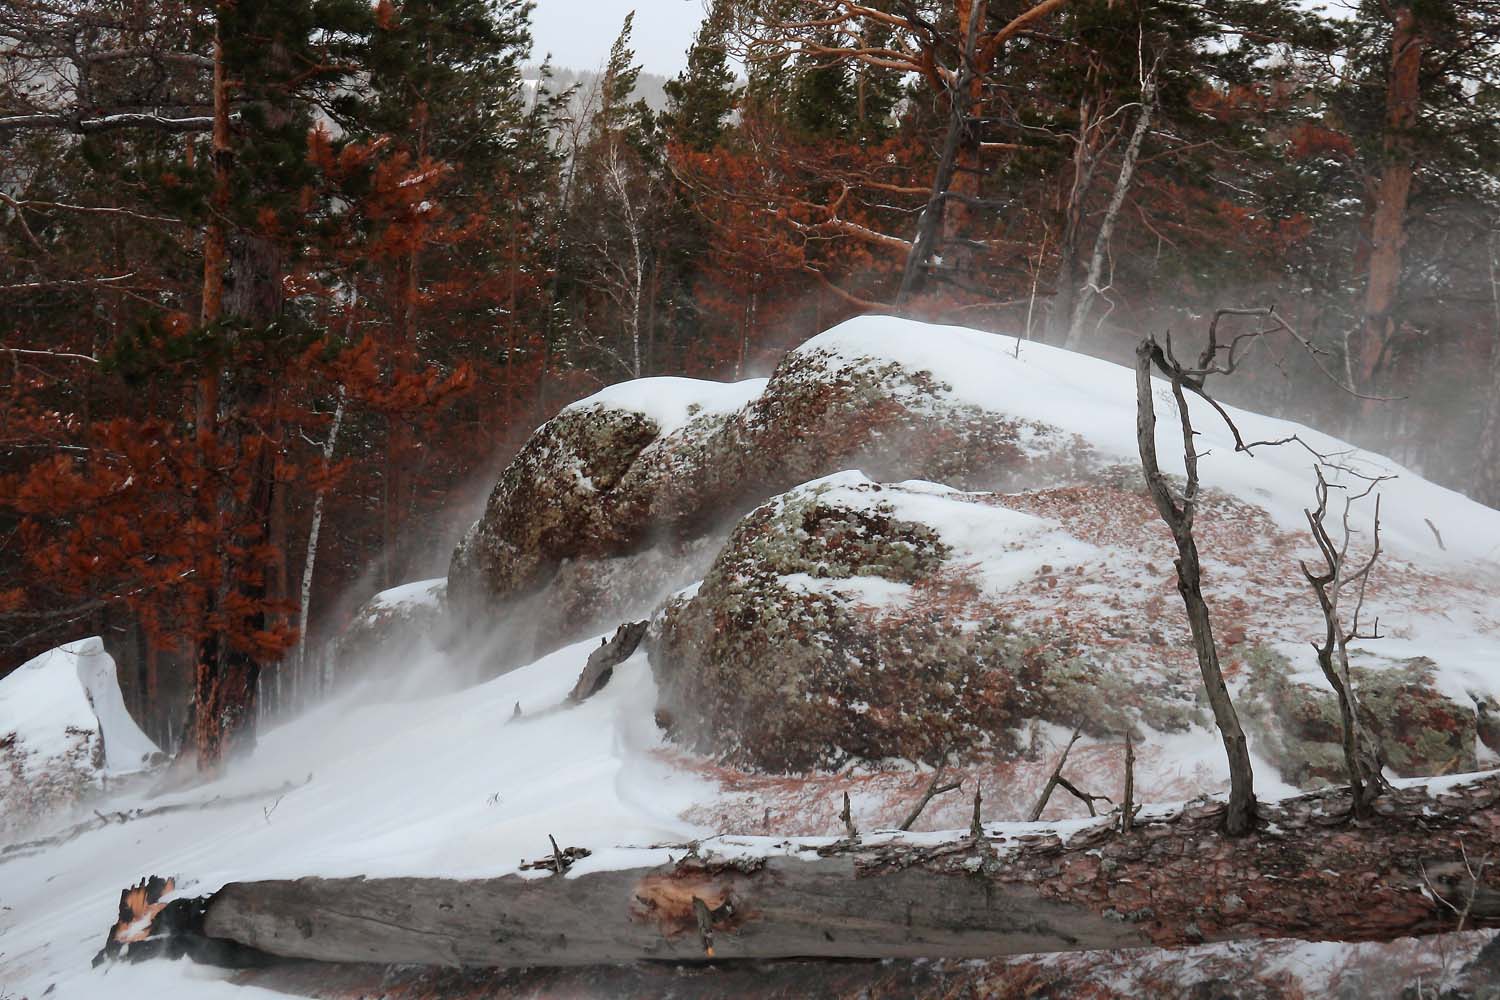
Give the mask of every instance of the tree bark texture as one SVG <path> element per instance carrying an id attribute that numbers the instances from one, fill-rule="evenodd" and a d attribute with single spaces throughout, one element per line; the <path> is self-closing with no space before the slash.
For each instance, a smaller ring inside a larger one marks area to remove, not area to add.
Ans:
<path id="1" fill-rule="evenodd" d="M 1373 190 L 1369 261 L 1361 333 L 1356 349 L 1356 387 L 1367 392 L 1374 386 L 1384 354 L 1394 332 L 1394 311 L 1398 297 L 1406 235 L 1406 216 L 1414 172 L 1415 156 L 1412 131 L 1416 125 L 1421 104 L 1420 71 L 1427 40 L 1410 3 L 1389 8 L 1393 24 L 1381 168 Z"/>

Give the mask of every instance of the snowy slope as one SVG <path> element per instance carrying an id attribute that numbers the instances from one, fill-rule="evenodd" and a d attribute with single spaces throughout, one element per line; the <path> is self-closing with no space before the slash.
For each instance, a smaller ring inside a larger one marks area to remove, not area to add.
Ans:
<path id="1" fill-rule="evenodd" d="M 266 735 L 248 765 L 208 786 L 157 800 L 123 799 L 111 809 L 201 800 L 268 789 L 266 794 L 242 805 L 169 815 L 96 830 L 42 855 L 0 864 L 0 983 L 16 995 L 37 997 L 55 983 L 51 997 L 137 996 L 149 985 L 173 996 L 214 996 L 213 990 L 186 992 L 185 978 L 201 985 L 206 971 L 173 965 L 90 970 L 125 883 L 148 874 L 175 875 L 188 895 L 211 891 L 230 880 L 306 875 L 405 874 L 500 875 L 549 852 L 547 836 L 600 851 L 616 845 L 642 846 L 709 833 L 677 818 L 690 804 L 712 796 L 712 786 L 692 774 L 675 770 L 651 753 L 661 740 L 651 719 L 655 693 L 643 655 L 618 668 L 610 686 L 581 707 L 557 709 L 598 639 L 593 638 L 476 688 L 416 703 L 357 704 L 357 694 Z M 288 781 L 300 785 L 280 798 L 275 790 Z M 509 722 L 518 702 L 524 716 Z"/>
<path id="2" fill-rule="evenodd" d="M 1045 345 L 958 327 L 931 326 L 896 317 L 867 316 L 850 320 L 804 343 L 794 353 L 825 352 L 853 366 L 896 361 L 911 371 L 925 370 L 949 386 L 952 400 L 1047 425 L 1081 436 L 1102 460 L 1138 465 L 1134 372 L 1119 365 Z M 1434 565 L 1454 565 L 1492 573 L 1500 571 L 1500 513 L 1426 480 L 1388 459 L 1301 425 L 1226 406 L 1246 441 L 1278 440 L 1297 434 L 1313 448 L 1367 475 L 1392 475 L 1398 478 L 1383 484 L 1382 537 L 1389 550 Z M 1190 397 L 1190 407 L 1204 452 L 1199 471 L 1205 484 L 1264 507 L 1284 530 L 1304 530 L 1303 508 L 1312 505 L 1312 455 L 1295 445 L 1259 448 L 1251 455 L 1235 452 L 1233 439 L 1218 416 L 1203 401 Z M 1181 438 L 1168 383 L 1157 378 L 1157 445 L 1164 472 L 1182 475 Z M 1429 519 L 1453 546 L 1442 549 L 1424 519 Z M 1357 528 L 1368 528 L 1369 512 L 1360 511 L 1354 523 Z"/>
<path id="3" fill-rule="evenodd" d="M 850 790 L 861 828 L 873 829 L 906 811 L 927 780 L 915 774 L 818 776 L 781 801 L 788 781 L 725 773 L 664 743 L 653 719 L 656 691 L 643 653 L 626 662 L 603 692 L 579 707 L 559 707 L 599 637 L 593 637 L 476 688 L 431 696 L 474 668 L 429 648 L 401 665 L 418 696 L 381 704 L 358 690 L 264 736 L 254 755 L 216 783 L 159 799 L 121 798 L 108 806 L 120 809 L 259 793 L 243 804 L 110 825 L 42 853 L 0 865 L 0 996 L 82 998 L 101 996 L 245 997 L 259 994 L 223 984 L 221 974 L 182 963 L 90 969 L 124 885 L 149 874 L 177 876 L 182 893 L 201 894 L 232 880 L 310 875 L 501 875 L 549 851 L 548 837 L 596 852 L 575 873 L 662 855 L 642 848 L 717 833 L 759 833 L 722 822 L 773 808 L 782 833 L 834 832 L 841 791 Z M 896 362 L 946 383 L 954 400 L 1061 428 L 1086 440 L 1100 464 L 1135 463 L 1133 372 L 1116 365 L 1012 338 L 869 316 L 841 325 L 797 349 L 824 352 L 851 366 Z M 1385 460 L 1303 427 L 1232 410 L 1247 439 L 1280 438 L 1292 433 L 1365 469 L 1399 475 L 1384 487 L 1384 534 L 1393 558 L 1463 578 L 1466 602 L 1441 614 L 1392 604 L 1388 655 L 1430 655 L 1442 661 L 1454 687 L 1500 691 L 1491 666 L 1500 655 L 1495 626 L 1500 610 L 1489 583 L 1500 577 L 1500 514 L 1432 484 Z M 123 707 L 103 671 L 108 656 L 74 650 L 0 682 L 0 737 L 12 726 L 54 734 L 73 722 L 102 723 L 111 769 L 150 751 L 122 726 Z M 997 591 L 1033 577 L 1040 562 L 1115 562 L 1133 574 L 1141 553 L 1109 553 L 1056 530 L 1050 516 L 956 504 L 939 484 L 921 485 L 902 516 L 942 521 L 944 538 L 962 553 L 984 554 L 1004 535 L 1045 548 L 1046 555 L 1022 547 L 981 567 Z M 1211 455 L 1202 463 L 1205 484 L 1264 508 L 1281 531 L 1305 531 L 1301 510 L 1311 501 L 1311 456 L 1294 446 L 1238 455 L 1214 413 L 1195 404 L 1194 415 Z M 732 413 L 755 400 L 763 380 L 723 385 L 683 379 L 650 379 L 610 388 L 575 407 L 605 403 L 644 412 L 670 433 L 702 414 Z M 1219 786 L 1225 774 L 1215 734 L 1195 728 L 1142 747 L 1138 785 L 1146 796 L 1188 795 Z M 1052 764 L 1046 756 L 995 774 L 997 818 L 1026 805 Z M 1159 448 L 1169 470 L 1180 467 L 1180 445 L 1167 403 L 1159 401 Z M 924 821 L 962 826 L 967 806 L 956 801 L 933 804 Z M 440 581 L 422 581 L 385 597 L 393 604 L 427 600 Z M 1257 768 L 1262 796 L 1282 793 L 1270 768 Z M 1423 519 L 1431 519 L 1451 545 L 1441 549 Z M 1096 749 L 1084 744 L 1074 754 L 1084 764 Z M 1068 734 L 1043 731 L 1054 746 Z"/>

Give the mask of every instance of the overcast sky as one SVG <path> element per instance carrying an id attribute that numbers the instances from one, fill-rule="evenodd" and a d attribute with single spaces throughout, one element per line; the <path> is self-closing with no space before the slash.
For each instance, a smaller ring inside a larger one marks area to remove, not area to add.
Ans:
<path id="1" fill-rule="evenodd" d="M 638 62 L 648 72 L 674 76 L 685 64 L 685 53 L 704 15 L 704 0 L 538 0 L 533 20 L 534 56 L 538 62 L 550 51 L 555 65 L 581 70 L 599 69 L 628 12 L 637 11 L 632 39 Z"/>

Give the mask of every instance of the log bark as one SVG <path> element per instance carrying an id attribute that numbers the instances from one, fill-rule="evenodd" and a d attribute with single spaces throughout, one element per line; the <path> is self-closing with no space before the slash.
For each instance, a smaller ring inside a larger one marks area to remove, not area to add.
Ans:
<path id="1" fill-rule="evenodd" d="M 970 957 L 1287 937 L 1315 940 L 1381 940 L 1453 930 L 1462 911 L 1468 928 L 1500 926 L 1500 877 L 1469 860 L 1500 855 L 1500 774 L 1490 773 L 1459 783 L 1387 793 L 1367 820 L 1354 821 L 1347 789 L 1329 790 L 1261 806 L 1253 833 L 1236 839 L 1222 834 L 1224 803 L 1204 800 L 1142 816 L 1124 833 L 1110 816 L 1068 836 L 991 825 L 980 839 L 956 834 L 945 843 L 895 834 L 793 849 L 790 857 L 716 857 L 697 848 L 671 864 L 565 876 L 460 881 L 435 878 L 309 879 L 232 883 L 207 898 L 179 901 L 203 914 L 198 925 L 209 944 L 290 960 L 494 967 L 599 965 L 648 959 L 678 961 L 804 957 Z M 202 942 L 186 942 L 176 953 L 210 953 Z M 146 936 L 161 953 L 161 934 Z"/>

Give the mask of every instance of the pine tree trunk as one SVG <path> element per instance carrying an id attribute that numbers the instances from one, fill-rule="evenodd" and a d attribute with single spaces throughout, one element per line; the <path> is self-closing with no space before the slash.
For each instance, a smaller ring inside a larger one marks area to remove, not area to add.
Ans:
<path id="1" fill-rule="evenodd" d="M 967 219 L 968 205 L 951 195 L 974 196 L 978 182 L 978 148 L 972 137 L 969 121 L 976 86 L 982 82 L 975 75 L 976 46 L 985 6 L 984 0 L 959 0 L 958 23 L 964 24 L 963 51 L 948 88 L 949 120 L 928 200 L 919 217 L 896 300 L 897 306 L 906 304 L 925 285 L 927 264 L 945 236 L 950 240 Z M 951 199 L 956 202 L 950 211 L 948 203 Z"/>
<path id="2" fill-rule="evenodd" d="M 1420 69 L 1427 40 L 1410 5 L 1391 7 L 1393 26 L 1381 170 L 1374 189 L 1368 270 L 1360 337 L 1356 348 L 1355 387 L 1367 392 L 1375 386 L 1384 355 L 1394 333 L 1394 314 L 1402 271 L 1408 203 L 1414 174 L 1415 152 L 1411 132 L 1417 123 L 1421 100 Z M 1370 401 L 1365 402 L 1366 417 L 1370 415 Z"/>

